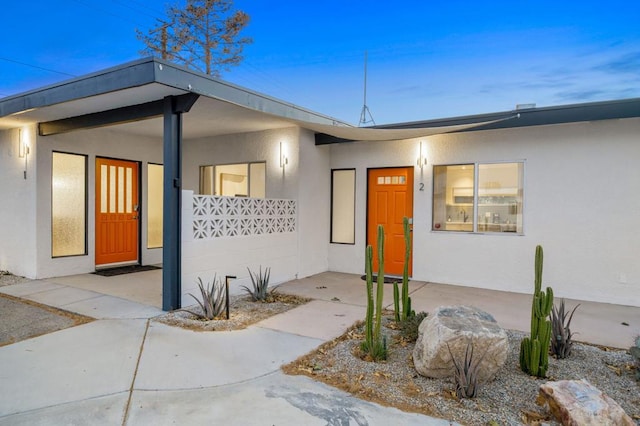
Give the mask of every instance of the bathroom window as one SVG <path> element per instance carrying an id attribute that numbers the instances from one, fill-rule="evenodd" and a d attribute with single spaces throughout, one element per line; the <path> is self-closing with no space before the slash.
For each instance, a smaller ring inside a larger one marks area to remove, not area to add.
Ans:
<path id="1" fill-rule="evenodd" d="M 245 163 L 221 165 L 208 165 L 200 167 L 200 195 L 215 195 L 243 197 L 265 198 L 266 194 L 266 162 L 254 162 L 252 163 Z"/>
<path id="2" fill-rule="evenodd" d="M 56 152 L 52 153 L 52 161 L 51 213 L 52 227 L 52 257 L 59 257 L 81 255 L 86 255 L 87 203 L 87 157 L 83 155 Z"/>
<path id="3" fill-rule="evenodd" d="M 356 173 L 355 169 L 334 169 L 332 173 L 331 212 L 331 237 L 330 242 L 340 244 L 355 244 L 355 185 Z"/>
<path id="4" fill-rule="evenodd" d="M 432 230 L 437 231 L 490 233 L 514 233 L 521 234 L 523 230 L 523 162 L 514 162 L 510 163 L 476 163 L 433 166 L 433 219 Z"/>
<path id="5" fill-rule="evenodd" d="M 147 167 L 147 248 L 161 248 L 163 244 L 163 165 L 149 163 Z"/>

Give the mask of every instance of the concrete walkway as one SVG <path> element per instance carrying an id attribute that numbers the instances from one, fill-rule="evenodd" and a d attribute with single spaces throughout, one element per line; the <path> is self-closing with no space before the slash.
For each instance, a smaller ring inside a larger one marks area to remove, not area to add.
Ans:
<path id="1" fill-rule="evenodd" d="M 302 376 L 286 376 L 279 368 L 339 335 L 349 326 L 364 315 L 364 307 L 332 301 L 317 300 L 242 330 L 227 332 L 195 332 L 165 325 L 148 319 L 162 312 L 157 308 L 87 289 L 62 284 L 57 280 L 29 282 L 0 288 L 2 292 L 95 317 L 100 320 L 6 346 L 0 348 L 0 425 L 98 424 L 103 425 L 191 425 L 218 424 L 241 425 L 450 425 L 448 421 L 410 413 L 360 400 L 344 392 Z"/>
<path id="2" fill-rule="evenodd" d="M 288 376 L 281 373 L 280 367 L 340 334 L 355 321 L 363 318 L 365 310 L 364 284 L 357 275 L 324 273 L 312 277 L 283 284 L 279 291 L 315 298 L 312 302 L 268 319 L 246 329 L 232 332 L 196 332 L 168 326 L 148 319 L 162 313 L 158 308 L 112 295 L 92 282 L 94 276 L 85 275 L 63 279 L 34 281 L 0 288 L 2 292 L 97 318 L 94 322 L 5 346 L 0 348 L 0 425 L 98 424 L 103 425 L 225 424 L 238 425 L 380 425 L 450 425 L 448 421 L 404 412 L 357 399 L 348 394 L 302 376 Z M 493 314 L 503 327 L 528 330 L 531 296 L 417 282 L 411 282 L 410 288 L 414 309 L 428 311 L 439 305 L 463 303 L 475 305 Z M 572 325 L 581 340 L 618 347 L 628 347 L 633 336 L 640 332 L 640 308 L 582 302 Z M 385 304 L 392 305 L 390 286 L 385 296 Z M 129 291 L 124 286 L 116 292 Z"/>

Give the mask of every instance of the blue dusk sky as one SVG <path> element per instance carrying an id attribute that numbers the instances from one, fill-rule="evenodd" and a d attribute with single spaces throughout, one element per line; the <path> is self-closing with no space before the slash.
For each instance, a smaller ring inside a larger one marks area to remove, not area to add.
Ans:
<path id="1" fill-rule="evenodd" d="M 367 103 L 376 124 L 394 123 L 509 110 L 524 102 L 545 106 L 640 97 L 640 2 L 628 0 L 590 1 L 423 1 L 376 2 L 356 0 L 299 1 L 293 2 L 238 0 L 234 4 L 252 17 L 245 33 L 255 41 L 245 48 L 243 64 L 222 75 L 222 79 L 357 125 L 363 105 L 364 53 L 368 51 L 368 84 Z M 165 2 L 156 0 L 37 0 L 2 3 L 3 48 L 0 54 L 0 98 L 138 59 L 142 45 L 135 37 L 135 28 L 145 31 L 153 27 L 156 19 L 164 17 Z"/>

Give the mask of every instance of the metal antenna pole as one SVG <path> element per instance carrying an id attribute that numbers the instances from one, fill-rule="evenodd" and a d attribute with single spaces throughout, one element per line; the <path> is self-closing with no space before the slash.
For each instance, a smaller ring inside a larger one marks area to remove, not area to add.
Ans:
<path id="1" fill-rule="evenodd" d="M 359 126 L 365 125 L 372 122 L 375 126 L 375 122 L 369 109 L 367 105 L 367 63 L 368 53 L 369 52 L 365 51 L 364 70 L 364 89 L 363 106 L 360 117 Z"/>

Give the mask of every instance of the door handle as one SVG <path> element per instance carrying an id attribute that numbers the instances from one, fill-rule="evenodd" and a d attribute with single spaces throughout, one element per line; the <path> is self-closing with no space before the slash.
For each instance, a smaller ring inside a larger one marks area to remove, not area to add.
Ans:
<path id="1" fill-rule="evenodd" d="M 133 216 L 132 219 L 136 220 L 140 217 L 137 216 Z"/>

